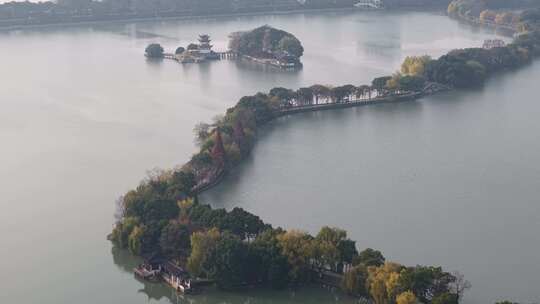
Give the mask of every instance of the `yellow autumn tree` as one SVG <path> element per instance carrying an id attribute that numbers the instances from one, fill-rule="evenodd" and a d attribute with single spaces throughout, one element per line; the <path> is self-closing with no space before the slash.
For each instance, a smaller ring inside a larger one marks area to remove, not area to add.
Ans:
<path id="1" fill-rule="evenodd" d="M 214 228 L 210 230 L 205 232 L 196 232 L 191 235 L 191 244 L 192 250 L 187 262 L 187 268 L 193 275 L 197 276 L 201 275 L 202 271 L 202 266 L 204 263 L 208 254 L 214 249 L 218 242 L 221 236 L 221 234 L 217 228 Z"/>
<path id="2" fill-rule="evenodd" d="M 418 303 L 418 301 L 415 295 L 411 291 L 407 291 L 398 295 L 396 299 L 396 304 L 414 304 Z"/>
<path id="3" fill-rule="evenodd" d="M 390 273 L 385 283 L 388 298 L 390 302 L 394 302 L 395 299 L 399 292 L 399 286 L 400 288 L 399 282 L 400 278 L 400 274 L 396 272 L 391 272 L 393 273 Z"/>
<path id="4" fill-rule="evenodd" d="M 142 238 L 144 234 L 144 228 L 140 226 L 135 226 L 133 230 L 131 232 L 128 238 L 128 247 L 129 249 L 133 254 L 140 255 L 142 251 Z"/>
<path id="5" fill-rule="evenodd" d="M 368 277 L 366 286 L 371 296 L 376 304 L 388 304 L 393 303 L 398 289 L 399 273 L 403 267 L 402 265 L 390 262 L 386 262 L 385 264 L 379 267 L 372 266 L 368 268 Z"/>
<path id="6" fill-rule="evenodd" d="M 422 75 L 425 70 L 425 66 L 433 59 L 429 56 L 426 55 L 422 56 L 407 56 L 402 64 L 401 68 L 401 72 L 405 75 L 415 76 Z"/>
<path id="7" fill-rule="evenodd" d="M 287 257 L 288 261 L 291 266 L 290 276 L 292 280 L 298 282 L 303 280 L 306 276 L 309 270 L 309 265 L 313 250 L 313 238 L 308 234 L 302 231 L 296 230 L 290 230 L 277 236 L 278 243 L 282 250 L 282 254 Z"/>

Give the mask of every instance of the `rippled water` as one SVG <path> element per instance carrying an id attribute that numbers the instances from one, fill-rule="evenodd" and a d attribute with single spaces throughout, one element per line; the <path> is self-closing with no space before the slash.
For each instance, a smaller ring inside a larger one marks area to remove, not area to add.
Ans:
<path id="1" fill-rule="evenodd" d="M 429 53 L 437 56 L 455 47 L 477 46 L 494 34 L 459 25 L 444 16 L 433 13 L 326 13 L 247 17 L 212 20 L 151 22 L 37 29 L 0 34 L 0 167 L 0 208 L 0 261 L 1 303 L 135 303 L 152 302 L 241 303 L 300 303 L 350 301 L 339 295 L 315 289 L 305 289 L 296 293 L 257 291 L 237 295 L 212 291 L 194 298 L 178 298 L 167 288 L 135 281 L 130 270 L 138 261 L 123 251 L 115 250 L 104 238 L 112 228 L 115 198 L 136 185 L 152 167 L 168 168 L 186 161 L 194 150 L 192 128 L 198 121 L 207 121 L 234 104 L 239 97 L 276 86 L 296 87 L 314 84 L 367 83 L 374 77 L 393 72 L 406 55 Z M 346 228 L 362 247 L 371 246 L 383 250 L 390 258 L 408 263 L 440 264 L 463 272 L 474 282 L 469 302 L 479 303 L 506 295 L 517 300 L 539 299 L 532 286 L 538 286 L 538 209 L 535 189 L 538 185 L 536 132 L 538 125 L 534 86 L 540 70 L 539 65 L 492 81 L 484 91 L 450 94 L 405 104 L 380 106 L 302 115 L 275 121 L 264 131 L 251 159 L 204 199 L 218 206 L 240 205 L 275 224 L 314 231 L 326 223 Z M 212 35 L 216 49 L 225 49 L 229 32 L 252 28 L 266 23 L 295 33 L 305 45 L 304 70 L 294 73 L 266 70 L 257 65 L 228 61 L 184 66 L 170 61 L 147 62 L 141 54 L 148 43 L 157 41 L 170 50 L 190 42 L 203 32 Z"/>

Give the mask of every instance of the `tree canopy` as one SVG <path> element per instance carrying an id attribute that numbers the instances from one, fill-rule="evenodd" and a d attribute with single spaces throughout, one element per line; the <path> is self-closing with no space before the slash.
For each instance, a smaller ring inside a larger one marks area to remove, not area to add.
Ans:
<path id="1" fill-rule="evenodd" d="M 154 43 L 152 43 L 146 47 L 145 52 L 146 56 L 150 58 L 162 58 L 164 53 L 164 49 L 163 48 L 160 44 Z"/>
<path id="2" fill-rule="evenodd" d="M 293 34 L 266 25 L 257 28 L 250 31 L 233 33 L 230 37 L 229 48 L 233 51 L 238 53 L 255 57 L 260 57 L 264 58 L 269 57 L 278 57 L 279 54 L 285 52 L 298 58 L 303 55 L 304 49 L 301 43 Z"/>

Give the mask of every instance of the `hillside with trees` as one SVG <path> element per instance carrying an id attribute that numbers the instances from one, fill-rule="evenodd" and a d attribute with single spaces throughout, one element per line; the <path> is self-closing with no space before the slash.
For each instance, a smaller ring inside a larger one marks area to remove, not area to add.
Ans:
<path id="1" fill-rule="evenodd" d="M 297 230 L 286 230 L 266 224 L 257 216 L 237 207 L 229 211 L 222 209 L 214 209 L 197 201 L 196 197 L 187 196 L 193 183 L 193 176 L 182 172 L 173 174 L 168 181 L 160 176 L 153 176 L 136 189 L 128 193 L 119 203 L 121 218 L 109 238 L 119 247 L 129 249 L 133 254 L 145 256 L 162 256 L 185 267 L 193 277 L 209 279 L 215 282 L 221 290 L 236 290 L 249 286 L 262 286 L 273 289 L 296 288 L 316 281 L 328 273 L 340 276 L 343 291 L 355 296 L 373 300 L 376 304 L 403 303 L 457 303 L 465 290 L 460 284 L 467 284 L 459 273 L 445 272 L 441 267 L 423 266 L 409 267 L 387 261 L 381 252 L 370 248 L 358 252 L 355 241 L 349 238 L 346 231 L 336 228 L 324 227 L 315 235 Z"/>
<path id="2" fill-rule="evenodd" d="M 230 36 L 229 47 L 232 51 L 242 55 L 246 55 L 258 58 L 278 58 L 284 54 L 291 55 L 299 59 L 303 55 L 304 49 L 300 41 L 292 34 L 282 30 L 276 29 L 270 26 L 266 25 L 249 31 L 232 33 Z"/>

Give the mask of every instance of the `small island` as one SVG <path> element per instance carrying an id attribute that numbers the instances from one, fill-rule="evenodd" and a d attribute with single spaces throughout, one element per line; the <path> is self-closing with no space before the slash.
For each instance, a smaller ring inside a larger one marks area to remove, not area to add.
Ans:
<path id="1" fill-rule="evenodd" d="M 243 58 L 267 65 L 288 69 L 295 69 L 303 66 L 299 58 L 303 55 L 304 49 L 300 41 L 293 34 L 265 25 L 246 32 L 237 32 L 230 35 L 229 47 L 231 51 L 238 54 Z"/>
<path id="2" fill-rule="evenodd" d="M 161 58 L 172 59 L 181 63 L 199 63 L 211 60 L 230 59 L 245 59 L 254 62 L 282 69 L 298 69 L 303 66 L 299 58 L 303 55 L 304 49 L 301 43 L 293 34 L 265 25 L 249 31 L 232 33 L 230 36 L 229 46 L 229 50 L 225 51 L 213 51 L 209 34 L 199 34 L 198 43 L 190 43 L 186 48 L 182 47 L 178 47 L 174 53 L 165 53 L 163 47 L 157 43 L 153 43 L 147 46 L 145 50 L 145 56 L 149 58 Z"/>

